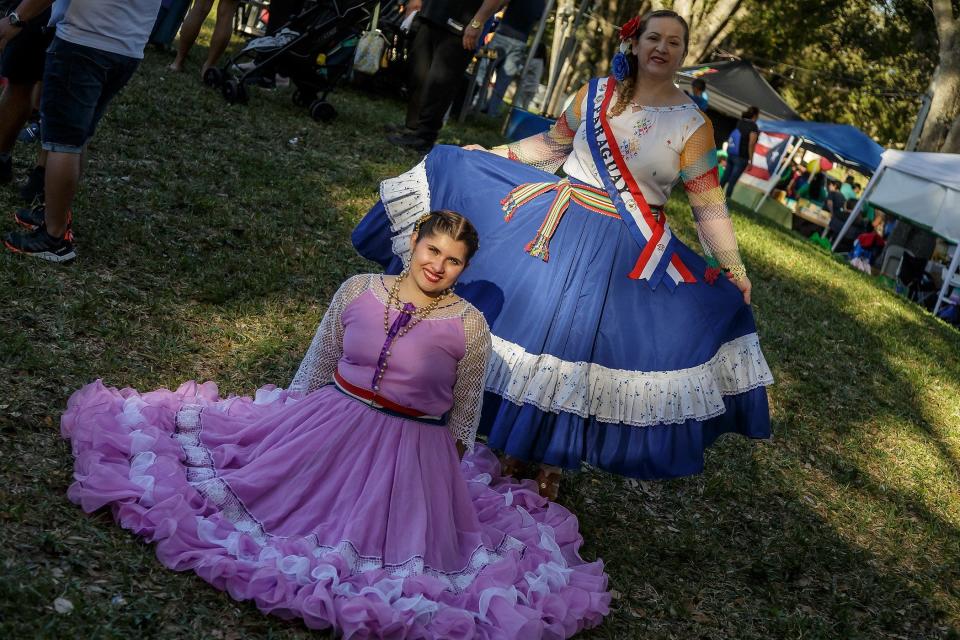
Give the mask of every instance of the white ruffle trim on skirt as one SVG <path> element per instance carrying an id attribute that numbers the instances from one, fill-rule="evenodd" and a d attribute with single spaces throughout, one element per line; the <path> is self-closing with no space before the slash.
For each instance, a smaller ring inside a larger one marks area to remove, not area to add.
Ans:
<path id="1" fill-rule="evenodd" d="M 408 265 L 410 258 L 410 241 L 416 222 L 431 211 L 429 185 L 426 173 L 426 157 L 421 162 L 408 171 L 394 178 L 383 180 L 380 185 L 380 198 L 384 206 L 391 225 L 393 253 L 401 258 L 404 265 Z"/>
<path id="2" fill-rule="evenodd" d="M 487 370 L 485 388 L 517 404 L 530 404 L 550 413 L 568 412 L 585 418 L 591 416 L 602 422 L 641 426 L 682 423 L 692 419 L 703 421 L 725 413 L 723 396 L 734 395 L 773 384 L 773 376 L 762 353 L 756 332 L 723 344 L 711 360 L 701 365 L 681 370 L 645 372 L 613 369 L 587 362 L 569 362 L 550 355 L 527 353 L 521 346 L 492 335 L 493 351 Z M 431 210 L 425 158 L 408 172 L 381 182 L 380 193 L 391 227 L 393 252 L 407 265 L 410 258 L 409 241 L 417 220 Z"/>
<path id="3" fill-rule="evenodd" d="M 641 426 L 682 423 L 692 419 L 703 421 L 725 413 L 723 396 L 740 394 L 773 383 L 773 376 L 762 353 L 757 335 L 752 333 L 723 344 L 713 358 L 702 365 L 680 370 L 643 372 L 608 368 L 594 363 L 565 361 L 551 355 L 528 353 L 520 346 L 493 335 L 493 352 L 486 375 L 486 389 L 518 404 L 531 404 L 544 411 L 555 413 L 566 412 L 585 417 L 592 416 L 601 422 Z"/>
<path id="4" fill-rule="evenodd" d="M 246 534 L 263 549 L 255 561 L 264 562 L 268 556 L 273 559 L 278 552 L 270 543 L 272 539 L 286 538 L 268 533 L 224 480 L 217 476 L 212 454 L 201 440 L 203 404 L 184 404 L 176 413 L 174 438 L 178 441 L 185 455 L 184 462 L 187 480 L 203 497 L 217 507 L 218 512 L 237 529 L 223 538 L 217 538 L 215 522 L 198 516 L 198 535 L 203 540 L 228 550 L 230 554 L 239 557 L 240 537 Z M 524 554 L 525 544 L 507 534 L 494 549 L 480 545 L 471 553 L 467 565 L 460 571 L 442 571 L 426 565 L 423 556 L 416 555 L 401 563 L 389 564 L 379 557 L 362 555 L 350 540 L 341 540 L 337 545 L 323 545 L 314 533 L 303 537 L 312 543 L 312 554 L 317 560 L 330 553 L 340 556 L 346 563 L 352 575 L 381 569 L 392 576 L 400 578 L 427 574 L 439 580 L 455 593 L 464 591 L 486 566 L 499 560 L 512 550 Z M 131 466 L 130 479 L 143 488 L 152 488 L 155 479 L 145 471 L 156 461 L 156 454 L 145 450 L 134 457 Z M 276 565 L 303 585 L 311 564 L 306 556 L 286 555 Z M 550 528 L 540 523 L 542 546 L 555 555 L 559 553 Z M 491 479 L 488 474 L 479 474 L 468 481 L 489 484 Z M 555 566 L 546 570 L 570 573 L 565 567 Z M 529 515 L 521 506 L 515 506 L 529 519 Z"/>

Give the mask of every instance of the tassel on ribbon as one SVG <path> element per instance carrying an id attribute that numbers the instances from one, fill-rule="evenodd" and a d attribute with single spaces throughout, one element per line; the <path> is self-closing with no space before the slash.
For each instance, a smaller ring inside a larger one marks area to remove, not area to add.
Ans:
<path id="1" fill-rule="evenodd" d="M 538 257 L 546 263 L 549 259 L 549 242 L 556 230 L 569 204 L 571 188 L 568 180 L 564 179 L 554 183 L 532 183 L 521 185 L 510 192 L 502 203 L 505 213 L 505 220 L 509 222 L 517 209 L 549 191 L 556 190 L 556 194 L 545 218 L 534 239 L 525 246 L 525 252 L 534 257 Z"/>

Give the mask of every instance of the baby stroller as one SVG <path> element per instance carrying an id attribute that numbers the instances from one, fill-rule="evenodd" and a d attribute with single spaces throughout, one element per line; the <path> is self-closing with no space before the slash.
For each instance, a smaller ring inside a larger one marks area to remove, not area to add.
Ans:
<path id="1" fill-rule="evenodd" d="M 359 33 L 371 13 L 372 0 L 318 0 L 306 4 L 303 10 L 274 35 L 252 39 L 221 67 L 208 69 L 204 76 L 204 84 L 219 89 L 227 102 L 245 104 L 248 100 L 247 85 L 273 80 L 277 73 L 289 77 L 295 88 L 292 99 L 296 105 L 308 108 L 311 117 L 320 122 L 329 122 L 337 116 L 336 110 L 326 99 L 337 83 L 351 68 Z"/>

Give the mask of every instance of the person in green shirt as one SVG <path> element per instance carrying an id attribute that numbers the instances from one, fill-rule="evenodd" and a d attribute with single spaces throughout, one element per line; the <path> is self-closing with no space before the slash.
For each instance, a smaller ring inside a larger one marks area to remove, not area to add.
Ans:
<path id="1" fill-rule="evenodd" d="M 858 197 L 855 191 L 854 186 L 854 179 L 852 175 L 848 175 L 843 183 L 840 188 L 840 192 L 846 200 L 855 199 Z"/>

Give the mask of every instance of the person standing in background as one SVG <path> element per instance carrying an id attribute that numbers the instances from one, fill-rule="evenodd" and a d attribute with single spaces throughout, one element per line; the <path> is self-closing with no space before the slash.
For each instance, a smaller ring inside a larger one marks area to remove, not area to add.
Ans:
<path id="1" fill-rule="evenodd" d="M 720 184 L 725 187 L 725 193 L 728 200 L 732 199 L 733 190 L 742 173 L 750 166 L 759 132 L 756 122 L 759 116 L 759 109 L 755 106 L 751 106 L 744 112 L 728 142 L 728 156 L 727 167 Z"/>
<path id="2" fill-rule="evenodd" d="M 691 98 L 701 111 L 706 112 L 708 105 L 708 97 L 706 94 L 706 81 L 702 78 L 695 78 L 691 84 L 691 91 L 686 93 Z"/>
<path id="3" fill-rule="evenodd" d="M 28 21 L 21 19 L 22 28 L 17 36 L 12 37 L 2 53 L 0 73 L 8 80 L 0 99 L 0 184 L 10 183 L 13 178 L 13 161 L 12 156 L 20 131 L 29 118 L 33 109 L 33 95 L 36 85 L 42 80 L 46 48 L 50 45 L 52 35 L 47 26 L 52 10 L 48 6 L 38 15 Z"/>
<path id="4" fill-rule="evenodd" d="M 494 116 L 498 114 L 505 95 L 513 79 L 522 72 L 527 53 L 527 41 L 533 29 L 539 22 L 545 9 L 545 0 L 511 0 L 488 47 L 499 51 L 495 64 L 496 79 L 493 91 L 484 109 L 485 114 Z"/>
<path id="5" fill-rule="evenodd" d="M 233 18 L 236 12 L 240 0 L 218 0 L 216 21 L 211 39 L 207 57 L 200 70 L 200 77 L 203 78 L 207 69 L 216 65 L 229 43 L 232 30 Z M 213 7 L 213 0 L 195 0 L 186 17 L 181 28 L 177 54 L 175 60 L 168 67 L 171 71 L 182 72 L 190 50 L 195 43 L 203 24 Z"/>
<path id="6" fill-rule="evenodd" d="M 845 200 L 856 199 L 858 198 L 857 194 L 854 188 L 855 181 L 852 175 L 848 175 L 843 183 L 840 187 L 839 190 Z"/>
<path id="7" fill-rule="evenodd" d="M 545 44 L 541 42 L 538 46 L 534 55 L 531 59 L 521 78 L 512 102 L 512 106 L 525 110 L 529 110 L 531 104 L 537 96 L 541 81 L 545 70 L 547 56 Z"/>
<path id="8" fill-rule="evenodd" d="M 12 251 L 55 262 L 67 262 L 75 258 L 71 229 L 71 206 L 78 188 L 81 172 L 81 157 L 109 103 L 129 81 L 139 64 L 160 6 L 160 0 L 72 0 L 57 28 L 56 35 L 47 53 L 43 81 L 43 93 L 41 103 L 42 147 L 47 153 L 45 180 L 45 206 L 26 211 L 26 216 L 17 215 L 18 223 L 32 229 L 29 233 L 9 233 L 4 238 L 4 245 Z M 20 32 L 20 23 L 36 17 L 53 4 L 52 0 L 23 0 L 7 19 L 0 20 L 0 50 Z"/>
<path id="9" fill-rule="evenodd" d="M 408 105 L 405 126 L 395 128 L 397 132 L 387 136 L 387 140 L 394 145 L 425 153 L 433 147 L 443 125 L 444 117 L 452 102 L 458 85 L 478 45 L 484 24 L 500 8 L 501 0 L 412 0 L 404 7 L 407 14 L 417 11 L 418 30 L 411 49 L 411 93 Z"/>

